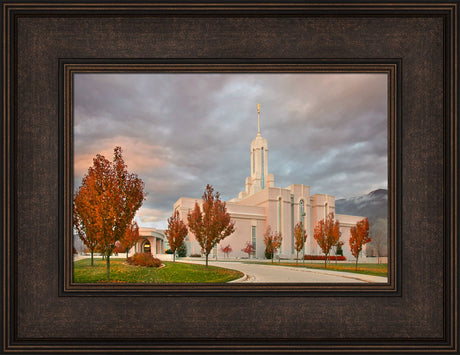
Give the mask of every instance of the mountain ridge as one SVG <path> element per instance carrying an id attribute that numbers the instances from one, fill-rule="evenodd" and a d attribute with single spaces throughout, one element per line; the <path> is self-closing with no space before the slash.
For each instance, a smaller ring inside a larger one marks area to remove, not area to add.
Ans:
<path id="1" fill-rule="evenodd" d="M 357 216 L 367 217 L 370 225 L 370 235 L 372 240 L 366 249 L 366 255 L 371 256 L 388 256 L 388 250 L 387 246 L 388 240 L 388 191 L 385 189 L 377 189 L 365 195 L 344 199 L 340 199 L 336 200 L 336 213 Z"/>
<path id="2" fill-rule="evenodd" d="M 343 198 L 335 201 L 335 208 L 336 214 L 341 214 L 367 217 L 370 221 L 374 221 L 380 218 L 387 218 L 388 214 L 388 190 L 384 189 L 378 189 L 367 193 L 369 194 L 348 198 Z"/>

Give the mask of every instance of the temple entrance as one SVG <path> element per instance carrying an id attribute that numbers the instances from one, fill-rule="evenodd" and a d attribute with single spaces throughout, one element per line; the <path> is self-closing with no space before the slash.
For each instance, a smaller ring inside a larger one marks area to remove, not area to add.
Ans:
<path id="1" fill-rule="evenodd" d="M 146 241 L 143 245 L 143 252 L 146 253 L 151 253 L 151 245 L 149 241 Z"/>

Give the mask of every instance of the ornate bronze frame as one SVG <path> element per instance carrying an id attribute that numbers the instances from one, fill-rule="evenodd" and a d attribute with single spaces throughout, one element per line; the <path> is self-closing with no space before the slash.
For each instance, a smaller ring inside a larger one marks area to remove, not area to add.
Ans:
<path id="1" fill-rule="evenodd" d="M 3 197 L 2 302 L 3 352 L 11 352 L 263 352 L 458 352 L 458 1 L 442 3 L 309 3 L 148 3 L 114 4 L 91 2 L 31 3 L 3 2 L 3 110 L 2 183 Z M 389 118 L 391 253 L 390 283 L 365 287 L 325 285 L 208 286 L 97 286 L 72 284 L 69 252 L 72 149 L 71 140 L 71 75 L 76 71 L 262 71 L 266 72 L 347 71 L 383 71 L 389 73 Z"/>

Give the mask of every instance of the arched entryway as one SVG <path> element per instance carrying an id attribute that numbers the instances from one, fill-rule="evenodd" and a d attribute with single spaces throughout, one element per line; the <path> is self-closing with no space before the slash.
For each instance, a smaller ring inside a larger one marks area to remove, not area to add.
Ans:
<path id="1" fill-rule="evenodd" d="M 147 241 L 149 240 L 145 241 L 142 247 L 142 252 L 147 253 L 151 253 L 151 245 L 149 241 Z"/>

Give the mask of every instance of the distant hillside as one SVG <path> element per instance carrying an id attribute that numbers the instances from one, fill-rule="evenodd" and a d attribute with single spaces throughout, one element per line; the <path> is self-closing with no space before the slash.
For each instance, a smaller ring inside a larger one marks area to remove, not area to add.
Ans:
<path id="1" fill-rule="evenodd" d="M 373 191 L 366 195 L 344 199 L 339 199 L 335 201 L 336 211 L 337 214 L 343 214 L 367 217 L 370 221 L 374 221 L 379 218 L 387 218 L 388 208 L 388 191 L 385 189 L 379 189 L 374 191 Z"/>
<path id="2" fill-rule="evenodd" d="M 370 224 L 370 234 L 372 241 L 366 249 L 366 254 L 369 256 L 388 256 L 387 244 L 388 226 L 387 227 L 388 205 L 388 191 L 384 189 L 378 189 L 366 195 L 345 199 L 336 200 L 336 214 L 343 214 L 367 217 Z"/>

